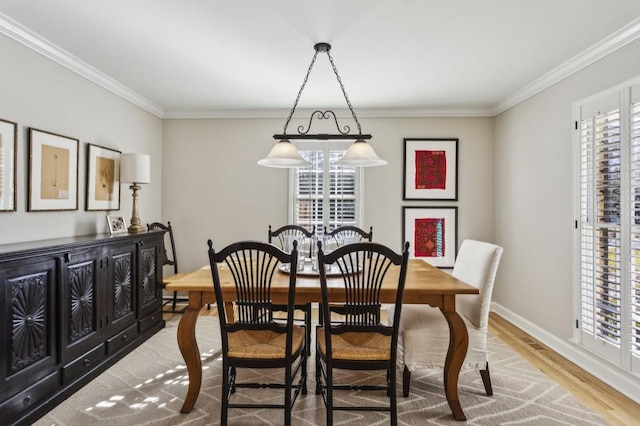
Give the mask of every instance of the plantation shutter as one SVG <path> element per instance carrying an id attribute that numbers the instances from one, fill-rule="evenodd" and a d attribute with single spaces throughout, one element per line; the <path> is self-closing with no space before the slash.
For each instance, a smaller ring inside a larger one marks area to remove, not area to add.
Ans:
<path id="1" fill-rule="evenodd" d="M 618 365 L 636 373 L 640 372 L 640 86 L 629 85 L 580 105 L 579 134 L 579 219 L 578 224 L 579 238 L 579 335 L 581 344 Z"/>
<path id="2" fill-rule="evenodd" d="M 296 176 L 295 180 L 294 211 L 294 224 L 304 226 L 310 231 L 315 224 L 316 232 L 319 231 L 322 225 L 323 211 L 324 173 L 324 151 L 310 150 L 308 151 L 300 151 L 301 156 L 311 163 L 308 166 L 295 169 Z"/>
<path id="3" fill-rule="evenodd" d="M 630 201 L 631 209 L 630 216 L 631 220 L 630 275 L 629 285 L 630 327 L 630 346 L 632 370 L 636 372 L 640 371 L 640 86 L 632 87 L 629 112 L 630 148 Z"/>
<path id="4" fill-rule="evenodd" d="M 330 174 L 329 195 L 329 211 L 327 227 L 332 230 L 339 226 L 356 226 L 356 168 L 352 166 L 342 166 L 335 164 L 344 154 L 346 150 L 329 151 L 330 161 L 329 170 Z"/>
<path id="5" fill-rule="evenodd" d="M 299 142 L 297 145 L 301 156 L 310 162 L 309 166 L 294 169 L 292 186 L 293 192 L 292 201 L 293 223 L 311 229 L 315 224 L 317 236 L 322 237 L 325 225 L 330 230 L 337 226 L 348 225 L 356 225 L 358 220 L 358 170 L 352 166 L 340 166 L 335 163 L 342 158 L 349 144 L 330 142 Z"/>
<path id="6" fill-rule="evenodd" d="M 580 124 L 580 282 L 582 343 L 606 357 L 619 362 L 620 358 L 621 326 L 621 211 L 620 198 L 621 182 L 620 109 L 617 95 L 612 95 L 593 104 L 583 106 Z"/>

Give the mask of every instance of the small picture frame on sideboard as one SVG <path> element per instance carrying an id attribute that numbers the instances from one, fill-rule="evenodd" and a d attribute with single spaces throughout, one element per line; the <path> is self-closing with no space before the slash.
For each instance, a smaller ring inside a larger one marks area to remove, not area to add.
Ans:
<path id="1" fill-rule="evenodd" d="M 118 215 L 107 215 L 107 219 L 109 230 L 111 234 L 126 233 L 127 231 L 127 227 L 126 222 L 124 216 Z"/>

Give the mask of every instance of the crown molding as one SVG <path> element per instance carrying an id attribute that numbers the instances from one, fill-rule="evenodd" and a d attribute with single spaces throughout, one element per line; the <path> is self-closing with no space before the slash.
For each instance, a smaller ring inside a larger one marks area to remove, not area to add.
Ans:
<path id="1" fill-rule="evenodd" d="M 495 116 L 518 104 L 544 90 L 575 73 L 632 42 L 640 37 L 640 17 L 596 44 L 580 53 L 561 65 L 540 77 L 524 87 L 498 102 L 492 109 L 492 116 Z"/>
<path id="2" fill-rule="evenodd" d="M 158 117 L 162 118 L 164 113 L 163 108 L 152 102 L 81 60 L 21 25 L 0 12 L 0 33 L 46 57 L 109 91 Z"/>
<path id="3" fill-rule="evenodd" d="M 364 109 L 358 108 L 357 113 L 358 118 L 425 118 L 448 117 L 492 117 L 492 108 L 480 107 L 478 108 L 443 109 Z M 163 118 L 168 119 L 228 119 L 232 118 L 245 119 L 286 119 L 291 111 L 287 109 L 239 109 L 235 110 L 186 111 L 165 111 Z M 346 118 L 352 118 L 351 112 L 347 109 L 318 108 L 314 109 L 297 109 L 293 119 L 308 119 L 314 111 L 331 109 L 337 117 Z"/>

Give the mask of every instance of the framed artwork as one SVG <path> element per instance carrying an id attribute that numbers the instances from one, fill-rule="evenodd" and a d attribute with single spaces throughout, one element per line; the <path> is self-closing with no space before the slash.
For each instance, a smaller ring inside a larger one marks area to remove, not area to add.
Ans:
<path id="1" fill-rule="evenodd" d="M 28 211 L 45 211 L 78 210 L 78 158 L 79 140 L 73 138 L 35 129 L 29 128 L 29 184 Z"/>
<path id="2" fill-rule="evenodd" d="M 457 207 L 431 207 L 403 206 L 403 242 L 410 241 L 410 257 L 423 259 L 434 266 L 442 268 L 452 268 L 455 262 L 457 247 Z"/>
<path id="3" fill-rule="evenodd" d="M 86 211 L 120 210 L 120 151 L 107 148 L 92 144 L 87 144 L 87 172 L 86 195 Z"/>
<path id="4" fill-rule="evenodd" d="M 17 189 L 16 181 L 17 171 L 17 124 L 13 122 L 0 119 L 0 212 L 11 212 L 16 211 Z"/>
<path id="5" fill-rule="evenodd" d="M 404 150 L 403 169 L 404 177 L 403 200 L 457 200 L 458 174 L 458 138 L 453 139 L 404 139 Z"/>
<path id="6" fill-rule="evenodd" d="M 124 216 L 116 215 L 107 215 L 107 220 L 110 233 L 113 234 L 123 233 L 127 232 L 127 228 L 126 223 Z"/>

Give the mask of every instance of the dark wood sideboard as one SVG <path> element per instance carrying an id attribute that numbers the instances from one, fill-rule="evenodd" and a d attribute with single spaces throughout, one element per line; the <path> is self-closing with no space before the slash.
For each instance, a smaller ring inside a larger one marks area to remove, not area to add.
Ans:
<path id="1" fill-rule="evenodd" d="M 30 424 L 75 392 L 162 328 L 162 271 L 163 231 L 153 231 L 136 234 L 93 235 L 6 245 L 0 245 L 0 424 Z"/>

